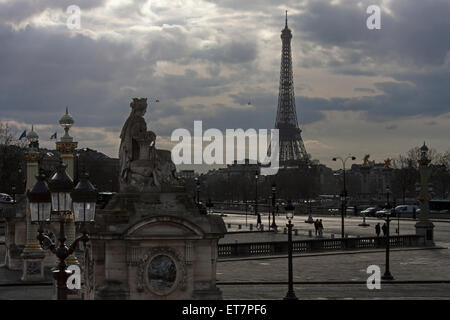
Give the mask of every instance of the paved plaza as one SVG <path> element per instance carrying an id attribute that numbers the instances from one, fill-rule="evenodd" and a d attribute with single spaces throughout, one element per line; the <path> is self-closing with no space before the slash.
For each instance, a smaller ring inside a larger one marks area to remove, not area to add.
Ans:
<path id="1" fill-rule="evenodd" d="M 383 273 L 385 260 L 385 250 L 372 250 L 345 252 L 326 252 L 295 255 L 293 261 L 295 289 L 297 296 L 302 299 L 450 299 L 450 222 L 435 222 L 435 233 L 437 248 L 433 249 L 421 248 L 395 249 L 391 251 L 391 273 L 396 279 L 390 283 L 382 282 L 380 290 L 369 290 L 366 285 L 367 277 L 367 266 L 378 265 Z M 287 292 L 287 258 L 283 256 L 224 260 L 218 262 L 217 271 L 218 287 L 222 290 L 224 299 L 282 299 Z M 51 285 L 28 285 L 20 281 L 21 273 L 0 267 L 0 299 L 50 299 L 54 290 Z M 222 241 L 230 242 L 269 241 L 286 241 L 286 235 L 282 233 L 261 232 L 251 233 L 229 233 Z M 373 235 L 373 223 L 381 220 L 369 218 L 370 228 L 358 227 L 361 218 L 347 218 L 346 225 L 350 236 L 363 235 Z M 339 217 L 322 217 L 327 237 L 332 233 L 339 235 L 340 221 Z M 304 223 L 304 217 L 296 217 L 295 223 L 304 234 L 297 238 L 307 238 L 307 230 L 314 227 Z M 413 234 L 415 221 L 401 221 L 401 234 Z M 225 222 L 245 220 L 245 216 L 224 216 Z M 4 246 L 0 241 L 0 265 L 4 262 Z M 278 221 L 283 221 L 281 216 Z"/>

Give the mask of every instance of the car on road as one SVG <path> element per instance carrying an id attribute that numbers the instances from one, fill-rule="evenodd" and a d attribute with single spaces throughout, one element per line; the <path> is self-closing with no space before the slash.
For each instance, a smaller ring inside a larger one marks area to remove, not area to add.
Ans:
<path id="1" fill-rule="evenodd" d="M 4 193 L 0 193 L 0 203 L 3 204 L 13 204 L 14 202 L 14 198 L 9 195 Z"/>
<path id="2" fill-rule="evenodd" d="M 413 214 L 415 208 L 417 214 L 417 210 L 419 210 L 419 206 L 415 205 L 400 205 L 395 207 L 395 212 L 400 214 L 404 213 Z"/>
<path id="3" fill-rule="evenodd" d="M 376 212 L 380 209 L 376 207 L 368 207 L 370 208 L 366 208 L 366 209 L 361 211 L 360 214 L 367 217 L 371 217 L 376 216 Z"/>
<path id="4" fill-rule="evenodd" d="M 390 216 L 391 217 L 395 217 L 396 215 L 396 214 L 395 210 L 391 209 L 388 209 L 384 208 L 382 209 L 377 211 L 375 214 L 376 217 L 381 218 L 387 215 L 388 213 Z"/>
<path id="5" fill-rule="evenodd" d="M 330 208 L 329 210 L 328 208 L 328 213 L 331 215 L 341 215 L 342 209 L 338 208 Z M 353 207 L 347 207 L 346 210 L 346 215 L 350 215 L 354 213 L 354 211 Z"/>

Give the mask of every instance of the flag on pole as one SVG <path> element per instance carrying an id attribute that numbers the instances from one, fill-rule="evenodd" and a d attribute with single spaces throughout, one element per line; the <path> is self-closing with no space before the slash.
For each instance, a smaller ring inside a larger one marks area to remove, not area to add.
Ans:
<path id="1" fill-rule="evenodd" d="M 19 140 L 21 140 L 21 139 L 26 137 L 26 131 L 25 129 L 21 135 L 20 134 Z"/>
<path id="2" fill-rule="evenodd" d="M 57 132 L 55 132 L 50 138 L 50 140 L 57 139 Z"/>

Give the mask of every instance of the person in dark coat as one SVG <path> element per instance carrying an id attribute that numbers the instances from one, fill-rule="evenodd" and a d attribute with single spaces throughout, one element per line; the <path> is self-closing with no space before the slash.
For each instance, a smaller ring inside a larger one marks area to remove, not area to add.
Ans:
<path id="1" fill-rule="evenodd" d="M 319 225 L 319 220 L 317 218 L 314 222 L 315 234 L 316 237 L 318 235 Z"/>
<path id="2" fill-rule="evenodd" d="M 258 212 L 257 217 L 257 223 L 256 228 L 259 229 L 261 228 L 262 221 L 261 220 L 261 216 Z"/>
<path id="3" fill-rule="evenodd" d="M 378 224 L 375 226 L 375 229 L 377 237 L 379 237 L 381 230 L 380 223 L 376 223 Z"/>
<path id="4" fill-rule="evenodd" d="M 383 235 L 386 236 L 387 232 L 387 226 L 385 222 L 382 227 Z"/>
<path id="5" fill-rule="evenodd" d="M 318 225 L 319 238 L 320 237 L 324 236 L 323 235 L 323 228 L 324 228 L 323 226 L 322 219 L 320 219 Z"/>

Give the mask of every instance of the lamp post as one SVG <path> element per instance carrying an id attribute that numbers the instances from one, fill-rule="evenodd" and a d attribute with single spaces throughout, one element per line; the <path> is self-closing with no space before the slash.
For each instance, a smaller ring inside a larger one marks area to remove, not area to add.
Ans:
<path id="1" fill-rule="evenodd" d="M 390 266 L 389 262 L 390 254 L 390 223 L 391 207 L 389 201 L 389 195 L 390 189 L 388 185 L 386 188 L 386 199 L 387 197 L 386 212 L 386 257 L 385 272 L 383 276 L 381 278 L 384 280 L 394 280 L 394 279 L 390 272 Z"/>
<path id="2" fill-rule="evenodd" d="M 288 229 L 288 291 L 284 299 L 285 300 L 298 300 L 295 294 L 293 286 L 293 262 L 292 255 L 293 251 L 292 238 L 292 229 L 293 225 L 291 222 L 294 216 L 294 211 L 295 209 L 290 200 L 285 208 L 286 212 L 286 217 L 288 221 L 286 225 Z"/>
<path id="3" fill-rule="evenodd" d="M 332 160 L 334 161 L 341 160 L 343 167 L 343 191 L 341 195 L 342 206 L 341 211 L 341 238 L 344 238 L 344 215 L 346 211 L 347 192 L 346 187 L 346 169 L 345 165 L 347 160 L 351 159 L 352 160 L 356 160 L 356 157 L 352 156 L 348 156 L 344 159 L 341 157 L 334 157 Z"/>
<path id="4" fill-rule="evenodd" d="M 258 182 L 259 174 L 258 170 L 256 170 L 255 175 L 255 216 L 258 216 Z"/>
<path id="5" fill-rule="evenodd" d="M 200 182 L 198 176 L 196 179 L 195 177 L 196 187 L 196 203 L 199 204 L 200 202 Z"/>
<path id="6" fill-rule="evenodd" d="M 73 187 L 73 182 L 66 172 L 66 165 L 61 162 L 48 185 L 43 174 L 37 175 L 37 182 L 31 191 L 27 192 L 30 204 L 30 212 L 31 222 L 40 224 L 37 237 L 42 247 L 48 247 L 49 250 L 56 255 L 59 260 L 57 269 L 53 271 L 54 278 L 57 282 L 57 300 L 67 300 L 67 280 L 71 273 L 67 268 L 65 260 L 73 253 L 81 240 L 85 243 L 90 240 L 84 228 L 83 229 L 83 234 L 75 240 L 69 247 L 65 245 L 66 237 L 64 225 L 68 216 L 70 216 L 73 207 L 75 222 L 80 222 L 84 223 L 93 221 L 95 216 L 96 191 L 85 175 L 81 178 L 74 190 Z M 59 222 L 60 226 L 59 242 L 58 246 L 43 230 L 43 224 L 54 221 Z M 53 211 L 55 220 L 51 220 Z"/>
<path id="7" fill-rule="evenodd" d="M 272 194 L 272 223 L 271 227 L 273 230 L 277 230 L 277 226 L 275 220 L 275 213 L 276 195 L 276 185 L 277 184 L 273 183 L 271 188 Z"/>

